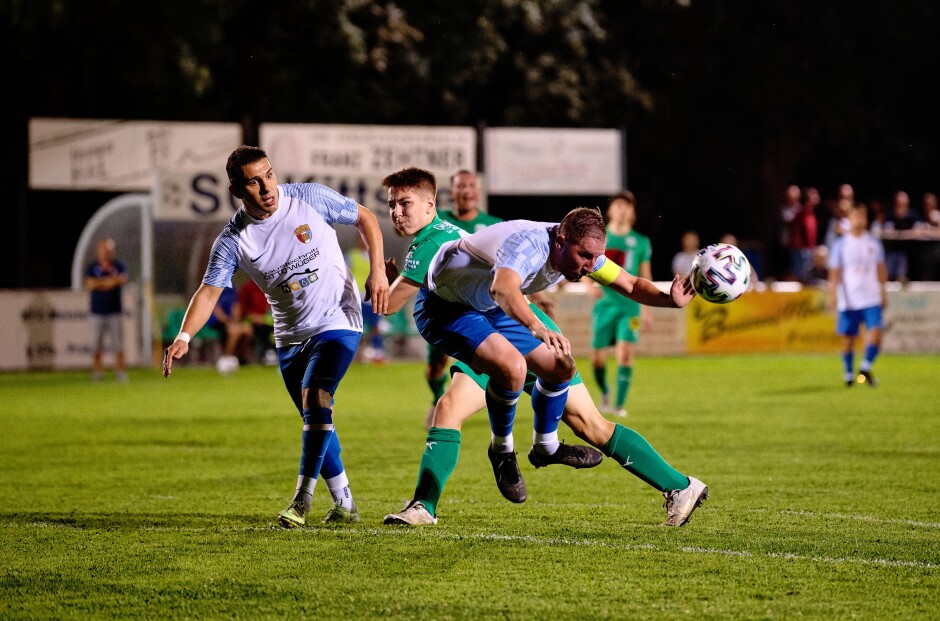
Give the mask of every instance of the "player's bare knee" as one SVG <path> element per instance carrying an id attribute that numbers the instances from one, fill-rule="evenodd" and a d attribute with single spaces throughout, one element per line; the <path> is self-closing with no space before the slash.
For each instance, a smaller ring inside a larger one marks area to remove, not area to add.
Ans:
<path id="1" fill-rule="evenodd" d="M 304 409 L 311 409 L 312 407 L 323 408 L 327 408 L 331 407 L 333 398 L 329 392 L 322 388 L 306 388 L 301 391 L 302 405 Z"/>

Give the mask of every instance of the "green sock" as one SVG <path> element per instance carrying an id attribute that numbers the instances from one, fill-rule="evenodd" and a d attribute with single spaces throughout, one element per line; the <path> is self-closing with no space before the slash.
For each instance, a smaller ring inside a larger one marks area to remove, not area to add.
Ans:
<path id="1" fill-rule="evenodd" d="M 683 489 L 689 485 L 688 477 L 682 474 L 669 465 L 640 434 L 617 423 L 611 439 L 601 449 L 605 455 L 614 459 L 629 472 L 660 491 Z"/>
<path id="2" fill-rule="evenodd" d="M 606 371 L 606 367 L 593 367 L 593 372 L 595 380 L 597 384 L 600 389 L 602 394 L 608 394 L 609 388 L 607 382 Z"/>
<path id="3" fill-rule="evenodd" d="M 426 447 L 421 460 L 414 498 L 422 503 L 431 515 L 436 515 L 436 508 L 447 480 L 455 468 L 458 460 L 461 437 L 460 430 L 433 427 L 428 431 Z"/>
<path id="4" fill-rule="evenodd" d="M 617 398 L 615 404 L 618 409 L 624 407 L 628 394 L 633 374 L 633 366 L 618 366 L 617 377 Z"/>
<path id="5" fill-rule="evenodd" d="M 428 384 L 433 394 L 433 404 L 436 404 L 443 394 L 444 394 L 447 380 L 447 374 L 446 372 L 435 378 L 429 379 Z"/>

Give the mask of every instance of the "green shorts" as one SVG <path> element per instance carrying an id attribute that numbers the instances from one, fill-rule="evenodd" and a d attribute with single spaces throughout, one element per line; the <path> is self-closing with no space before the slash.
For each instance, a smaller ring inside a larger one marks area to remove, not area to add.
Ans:
<path id="1" fill-rule="evenodd" d="M 484 390 L 489 380 L 489 376 L 477 372 L 463 362 L 455 361 L 450 368 L 451 375 L 459 372 L 465 374 Z M 558 327 L 543 311 L 533 304 L 530 304 L 530 308 L 543 323 L 547 327 L 556 332 L 561 332 Z M 533 373 L 529 372 L 527 374 L 524 391 L 530 395 L 537 378 Z M 573 386 L 583 382 L 579 372 L 576 372 L 569 385 Z"/>
<path id="2" fill-rule="evenodd" d="M 600 349 L 615 345 L 618 342 L 625 342 L 634 343 L 638 342 L 640 329 L 640 319 L 639 314 L 628 313 L 617 307 L 596 304 L 592 312 L 592 348 Z"/>

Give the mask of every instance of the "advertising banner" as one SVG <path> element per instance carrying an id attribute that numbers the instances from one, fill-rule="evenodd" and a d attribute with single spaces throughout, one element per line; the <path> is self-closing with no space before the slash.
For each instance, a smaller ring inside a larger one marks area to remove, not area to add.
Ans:
<path id="1" fill-rule="evenodd" d="M 241 143 L 241 126 L 235 123 L 213 123 L 33 118 L 29 122 L 29 189 L 37 190 L 151 191 L 157 169 L 190 170 L 202 168 L 224 175 L 225 158 Z"/>
<path id="2" fill-rule="evenodd" d="M 738 353 L 795 351 L 812 352 L 838 352 L 842 341 L 835 333 L 835 315 L 826 308 L 826 291 L 814 289 L 805 289 L 798 292 L 781 293 L 768 291 L 760 292 L 750 291 L 730 304 L 712 304 L 695 297 L 686 309 L 688 353 Z"/>
<path id="3" fill-rule="evenodd" d="M 489 178 L 488 190 L 492 195 L 613 195 L 623 190 L 623 149 L 621 131 L 613 129 L 487 128 L 484 133 L 485 168 Z"/>
<path id="4" fill-rule="evenodd" d="M 91 324 L 89 309 L 89 294 L 84 291 L 60 290 L 14 290 L 0 292 L 0 323 L 6 327 L 0 333 L 0 370 L 55 369 L 90 368 L 92 359 Z M 126 286 L 123 291 L 125 360 L 128 366 L 136 366 L 142 362 L 139 334 L 139 295 L 137 286 Z M 109 351 L 102 357 L 106 369 L 113 368 L 113 354 Z"/>
<path id="5" fill-rule="evenodd" d="M 260 141 L 278 171 L 294 171 L 299 174 L 315 174 L 336 180 L 367 176 L 382 178 L 386 175 L 406 167 L 413 166 L 429 170 L 437 177 L 439 186 L 448 186 L 450 174 L 462 169 L 476 170 L 477 137 L 475 128 L 454 126 L 402 126 L 264 123 L 259 128 Z"/>

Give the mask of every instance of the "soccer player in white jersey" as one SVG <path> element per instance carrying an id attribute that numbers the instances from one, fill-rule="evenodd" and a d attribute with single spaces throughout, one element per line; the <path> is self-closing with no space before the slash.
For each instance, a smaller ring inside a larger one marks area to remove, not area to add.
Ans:
<path id="1" fill-rule="evenodd" d="M 516 406 L 529 370 L 538 378 L 531 394 L 536 426 L 531 454 L 538 462 L 561 451 L 572 454 L 569 466 L 579 452 L 588 458 L 588 447 L 559 444 L 557 429 L 564 410 L 569 383 L 576 371 L 569 339 L 547 327 L 531 309 L 525 295 L 541 291 L 565 280 L 576 281 L 585 276 L 644 305 L 683 308 L 695 294 L 688 278 L 675 277 L 668 294 L 659 290 L 651 281 L 629 274 L 605 258 L 606 230 L 602 216 L 597 209 L 577 208 L 568 213 L 560 224 L 519 220 L 497 223 L 467 237 L 444 243 L 435 255 L 414 306 L 414 319 L 423 338 L 478 372 L 489 376 L 485 400 L 491 423 L 491 461 L 510 471 L 518 471 L 514 456 L 512 433 Z M 700 494 L 708 494 L 703 485 Z"/>
<path id="2" fill-rule="evenodd" d="M 371 268 L 365 289 L 377 313 L 387 312 L 388 282 L 385 271 L 383 241 L 377 219 L 371 211 L 327 187 L 316 183 L 280 184 L 263 149 L 242 145 L 229 156 L 226 166 L 230 192 L 243 203 L 215 241 L 203 281 L 190 302 L 179 334 L 164 355 L 164 377 L 170 377 L 173 361 L 188 353 L 190 338 L 206 323 L 223 288 L 231 285 L 233 273 L 240 267 L 260 286 L 272 308 L 275 338 L 283 381 L 304 421 L 300 464 L 295 493 L 288 507 L 277 515 L 278 524 L 286 528 L 305 526 L 316 481 L 321 472 L 335 502 L 323 522 L 352 522 L 360 519 L 340 456 L 340 444 L 334 428 L 332 407 L 336 389 L 353 359 L 363 331 L 359 289 L 345 261 L 332 224 L 355 226 L 368 247 Z"/>
<path id="3" fill-rule="evenodd" d="M 867 208 L 862 203 L 848 208 L 849 231 L 835 242 L 829 255 L 829 306 L 838 310 L 837 333 L 843 337 L 842 355 L 844 367 L 844 379 L 846 386 L 851 387 L 855 382 L 866 383 L 871 387 L 877 387 L 877 382 L 872 373 L 873 363 L 880 350 L 883 328 L 883 310 L 887 305 L 886 289 L 887 271 L 883 243 L 867 231 Z M 858 376 L 854 374 L 854 350 L 861 322 L 866 326 L 866 345 Z"/>
<path id="4" fill-rule="evenodd" d="M 640 434 L 621 425 L 609 422 L 599 413 L 577 372 L 570 384 L 563 419 L 579 437 L 587 441 L 615 460 L 624 469 L 663 493 L 667 512 L 666 526 L 681 526 L 689 520 L 692 513 L 707 497 L 707 489 L 700 480 L 682 474 L 669 465 Z M 437 508 L 445 486 L 457 463 L 460 449 L 462 424 L 476 412 L 486 407 L 486 392 L 489 379 L 458 360 L 451 368 L 452 381 L 436 405 L 433 421 L 427 435 L 414 494 L 401 512 L 384 516 L 384 524 L 423 525 L 438 523 Z M 430 172 L 415 168 L 405 168 L 386 177 L 382 185 L 387 189 L 390 215 L 397 232 L 404 236 L 415 236 L 406 256 L 404 269 L 398 274 L 393 260 L 390 267 L 389 312 L 396 312 L 422 288 L 431 261 L 442 244 L 466 236 L 465 232 L 439 218 L 436 209 L 436 181 Z M 493 463 L 499 489 L 508 499 L 518 502 L 526 499 L 524 481 L 511 473 L 501 472 L 499 461 Z M 537 468 L 558 463 L 580 467 L 597 465 L 601 462 L 579 460 L 568 464 L 557 453 L 547 456 L 530 451 L 529 460 Z M 550 316 L 534 304 L 529 306 L 550 329 L 558 331 Z M 529 372 L 524 390 L 531 393 L 537 379 Z M 508 482 L 500 475 L 510 475 Z"/>

